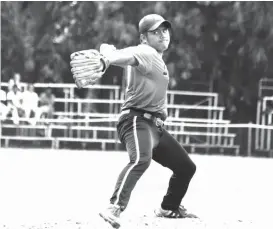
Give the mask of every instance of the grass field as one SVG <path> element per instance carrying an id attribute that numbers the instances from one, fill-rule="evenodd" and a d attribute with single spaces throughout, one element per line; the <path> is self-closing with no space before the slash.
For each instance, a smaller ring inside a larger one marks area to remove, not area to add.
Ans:
<path id="1" fill-rule="evenodd" d="M 0 149 L 0 228 L 11 229 L 41 228 L 68 229 L 101 229 L 112 228 L 98 216 L 98 212 L 106 207 L 113 190 L 117 176 L 123 167 L 127 163 L 128 157 L 125 152 L 99 152 L 62 150 L 56 151 L 45 149 L 34 150 L 24 149 Z M 150 167 L 138 183 L 133 193 L 128 207 L 122 216 L 122 224 L 121 229 L 136 229 L 141 228 L 154 229 L 231 229 L 244 228 L 251 229 L 255 228 L 262 229 L 273 228 L 273 160 L 264 158 L 246 158 L 218 156 L 211 156 L 191 155 L 198 169 L 183 203 L 190 211 L 198 215 L 201 219 L 185 219 L 175 220 L 154 218 L 153 213 L 154 208 L 159 206 L 166 190 L 171 172 L 167 169 L 153 162 Z"/>

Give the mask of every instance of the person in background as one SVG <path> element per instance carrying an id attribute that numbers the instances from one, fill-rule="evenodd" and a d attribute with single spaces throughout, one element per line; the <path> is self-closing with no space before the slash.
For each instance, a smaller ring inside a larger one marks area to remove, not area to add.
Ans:
<path id="1" fill-rule="evenodd" d="M 15 83 L 12 88 L 12 90 L 7 93 L 7 101 L 8 115 L 11 114 L 12 118 L 14 124 L 18 125 L 19 123 L 19 116 L 21 116 L 23 115 L 22 102 L 22 94 L 17 85 Z"/>
<path id="2" fill-rule="evenodd" d="M 39 106 L 35 115 L 35 121 L 31 124 L 36 124 L 39 119 L 43 117 L 51 119 L 53 117 L 54 107 L 54 103 L 55 97 L 53 93 L 52 92 L 51 88 L 47 88 L 46 91 L 40 94 L 39 102 Z"/>
<path id="3" fill-rule="evenodd" d="M 19 73 L 15 73 L 13 77 L 13 78 L 10 79 L 8 83 L 8 91 L 11 91 L 14 85 L 15 85 L 20 89 L 22 88 L 21 83 L 21 75 Z"/>
<path id="4" fill-rule="evenodd" d="M 6 92 L 4 90 L 0 90 L 0 101 L 1 99 L 0 106 L 0 118 L 2 119 L 6 119 L 6 117 L 8 113 L 8 108 L 6 104 L 7 96 Z"/>
<path id="5" fill-rule="evenodd" d="M 30 123 L 34 123 L 35 121 L 34 117 L 33 119 L 30 118 L 32 113 L 34 114 L 33 116 L 35 117 L 36 112 L 37 114 L 39 98 L 37 93 L 34 91 L 34 87 L 33 84 L 29 84 L 28 83 L 27 88 L 22 94 L 22 108 L 24 111 L 24 116 L 28 121 Z"/>

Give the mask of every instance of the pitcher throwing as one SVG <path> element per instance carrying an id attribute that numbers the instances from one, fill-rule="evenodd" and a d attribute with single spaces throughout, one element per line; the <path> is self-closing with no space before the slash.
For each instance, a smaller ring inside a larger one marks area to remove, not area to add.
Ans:
<path id="1" fill-rule="evenodd" d="M 121 110 L 121 115 L 118 121 L 117 130 L 120 141 L 124 144 L 128 152 L 130 160 L 126 167 L 122 170 L 119 176 L 108 208 L 104 211 L 98 214 L 115 228 L 120 228 L 119 218 L 121 213 L 126 209 L 132 192 L 136 184 L 150 164 L 152 159 L 163 166 L 172 170 L 173 174 L 170 179 L 169 186 L 160 206 L 154 212 L 157 217 L 176 218 L 196 217 L 195 215 L 187 213 L 186 209 L 180 204 L 187 191 L 190 182 L 196 170 L 196 166 L 190 158 L 182 146 L 164 129 L 164 122 L 167 117 L 167 110 L 166 103 L 169 78 L 169 74 L 165 64 L 162 58 L 164 51 L 168 48 L 170 41 L 170 35 L 171 23 L 159 15 L 155 14 L 151 14 L 142 18 L 139 23 L 140 45 L 117 50 L 111 45 L 103 44 L 101 47 L 99 61 L 94 61 L 89 65 L 84 67 L 74 64 L 81 62 L 76 59 L 71 61 L 72 70 L 75 80 L 82 79 L 82 69 L 90 68 L 97 73 L 94 77 L 87 73 L 84 75 L 88 77 L 82 81 L 88 84 L 93 84 L 97 78 L 101 77 L 109 65 L 126 66 L 131 66 L 131 72 L 126 93 L 126 98 Z M 78 55 L 74 53 L 72 57 Z"/>

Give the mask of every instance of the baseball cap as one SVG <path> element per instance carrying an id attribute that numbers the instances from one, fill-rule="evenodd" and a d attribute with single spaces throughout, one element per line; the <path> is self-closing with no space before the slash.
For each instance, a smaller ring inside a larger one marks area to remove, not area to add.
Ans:
<path id="1" fill-rule="evenodd" d="M 149 31 L 152 31 L 156 29 L 163 23 L 169 28 L 171 28 L 171 23 L 163 18 L 163 17 L 157 14 L 150 14 L 145 16 L 140 20 L 139 25 L 139 32 L 142 33 Z"/>

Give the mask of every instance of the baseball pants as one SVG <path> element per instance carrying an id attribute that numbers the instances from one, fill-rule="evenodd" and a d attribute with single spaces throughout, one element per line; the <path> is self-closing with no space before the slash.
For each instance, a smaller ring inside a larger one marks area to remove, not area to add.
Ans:
<path id="1" fill-rule="evenodd" d="M 118 123 L 117 128 L 119 139 L 125 146 L 129 155 L 130 161 L 120 174 L 117 181 L 114 192 L 110 200 L 111 204 L 119 205 L 123 211 L 127 207 L 131 193 L 140 177 L 141 177 L 150 164 L 152 159 L 159 163 L 159 164 L 172 170 L 173 174 L 170 179 L 167 192 L 163 199 L 161 206 L 163 209 L 170 210 L 176 210 L 180 204 L 187 191 L 190 182 L 196 170 L 196 166 L 190 158 L 184 148 L 162 127 L 156 126 L 154 122 L 143 117 L 143 113 L 130 110 L 130 112 L 121 116 Z"/>

